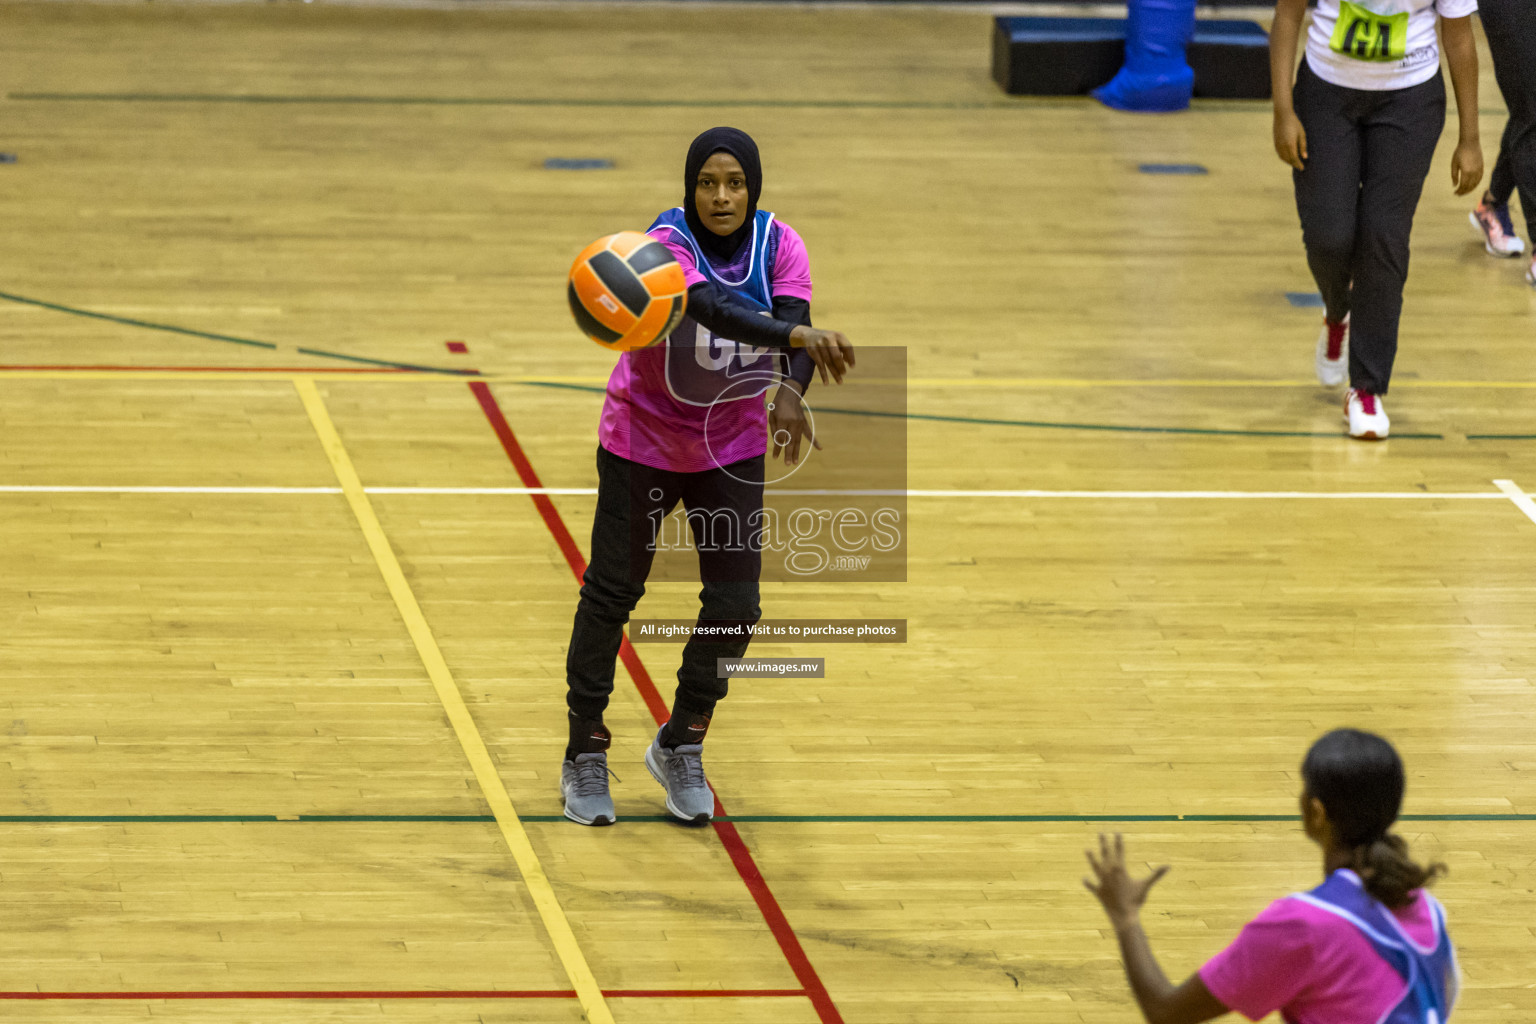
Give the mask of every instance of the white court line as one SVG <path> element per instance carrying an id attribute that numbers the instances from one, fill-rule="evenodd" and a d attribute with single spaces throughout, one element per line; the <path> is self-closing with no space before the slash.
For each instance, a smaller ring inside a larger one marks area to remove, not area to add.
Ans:
<path id="1" fill-rule="evenodd" d="M 942 498 L 1045 498 L 1124 500 L 1277 500 L 1300 499 L 1356 500 L 1512 500 L 1530 515 L 1536 505 L 1509 481 L 1495 481 L 1501 490 L 1481 492 L 1386 492 L 1162 490 L 1018 490 L 768 489 L 768 495 L 815 496 Z M 204 494 L 323 494 L 332 495 L 344 493 L 337 487 L 249 487 L 30 485 L 0 485 L 0 493 Z M 568 495 L 595 496 L 597 488 L 455 487 L 372 487 L 363 489 L 370 495 L 474 496 Z"/>
<path id="2" fill-rule="evenodd" d="M 1536 502 L 1511 480 L 1494 480 L 1493 482 L 1507 498 L 1515 504 L 1532 522 L 1536 522 Z"/>

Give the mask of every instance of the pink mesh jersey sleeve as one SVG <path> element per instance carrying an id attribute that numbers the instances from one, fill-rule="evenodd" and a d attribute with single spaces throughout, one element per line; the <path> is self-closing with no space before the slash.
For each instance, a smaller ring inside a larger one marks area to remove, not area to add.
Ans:
<path id="1" fill-rule="evenodd" d="M 1233 942 L 1198 971 L 1208 990 L 1226 1006 L 1255 1021 L 1290 1003 L 1311 980 L 1313 955 L 1309 923 L 1294 900 L 1279 900 L 1271 904 L 1243 929 Z"/>
<path id="2" fill-rule="evenodd" d="M 1231 945 L 1207 962 L 1198 972 L 1210 992 L 1226 1006 L 1255 1021 L 1278 1009 L 1291 1024 L 1327 1024 L 1343 1020 L 1378 1021 L 1405 995 L 1406 984 L 1354 926 L 1338 916 L 1294 898 L 1276 900 L 1245 927 Z M 1422 894 L 1407 908 L 1393 913 L 1416 941 L 1433 941 L 1434 925 Z"/>
<path id="3" fill-rule="evenodd" d="M 698 284 L 705 283 L 706 279 L 699 270 L 692 250 L 688 243 L 677 236 L 675 229 L 663 225 L 653 229 L 649 234 L 663 244 L 675 257 L 683 269 L 686 287 L 692 287 Z"/>
<path id="4" fill-rule="evenodd" d="M 808 254 L 803 240 L 793 228 L 782 222 L 776 222 L 779 232 L 778 246 L 772 276 L 772 294 L 777 297 L 799 298 L 809 302 L 812 298 L 812 286 Z"/>

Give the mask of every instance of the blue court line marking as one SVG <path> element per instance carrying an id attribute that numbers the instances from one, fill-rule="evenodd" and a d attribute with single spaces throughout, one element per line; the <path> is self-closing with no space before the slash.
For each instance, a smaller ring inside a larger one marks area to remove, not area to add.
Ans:
<path id="1" fill-rule="evenodd" d="M 1345 438 L 1343 431 L 1274 431 L 1121 425 L 999 419 L 914 413 L 900 413 L 813 406 L 813 412 L 858 416 L 981 425 L 1009 426 L 1040 429 L 1206 436 L 1302 437 Z M 557 382 L 518 381 L 520 385 L 605 394 L 606 388 Z M 1445 440 L 1442 434 L 1402 432 L 1391 435 L 1397 439 Z"/>
<path id="2" fill-rule="evenodd" d="M 274 343 L 107 314 L 0 291 L 0 300 L 38 307 L 74 316 L 101 320 L 117 324 L 276 351 L 280 347 Z M 421 365 L 376 359 L 298 346 L 298 353 L 312 356 L 411 371 L 437 373 L 454 376 L 480 376 L 477 371 Z"/>
<path id="3" fill-rule="evenodd" d="M 1200 176 L 1209 174 L 1209 170 L 1201 164 L 1178 164 L 1144 163 L 1138 166 L 1139 173 L 1153 175 L 1177 175 Z"/>
<path id="4" fill-rule="evenodd" d="M 1299 308 L 1325 308 L 1324 301 L 1319 293 L 1307 292 L 1292 292 L 1288 291 L 1284 293 L 1287 300 L 1292 307 Z"/>
<path id="5" fill-rule="evenodd" d="M 614 168 L 614 162 L 610 160 L 597 158 L 549 158 L 544 161 L 544 168 L 548 170 L 587 170 L 610 169 Z"/>
<path id="6" fill-rule="evenodd" d="M 715 820 L 748 823 L 1102 823 L 1113 822 L 1186 822 L 1205 823 L 1288 822 L 1300 825 L 1299 819 L 1293 814 L 821 814 L 795 815 L 745 814 L 721 816 Z M 0 824 L 211 823 L 263 823 L 286 824 L 319 823 L 496 823 L 491 814 L 329 814 L 280 817 L 272 814 L 222 815 L 0 815 Z M 1536 814 L 1405 814 L 1398 817 L 1402 821 L 1495 822 L 1536 821 Z M 664 814 L 622 815 L 621 821 L 674 823 L 674 819 Z M 568 820 L 562 814 L 521 815 L 524 822 L 561 823 Z"/>

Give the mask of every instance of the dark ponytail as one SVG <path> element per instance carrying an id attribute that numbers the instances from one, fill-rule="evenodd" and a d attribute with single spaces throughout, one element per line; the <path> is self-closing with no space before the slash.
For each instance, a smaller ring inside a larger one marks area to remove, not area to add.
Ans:
<path id="1" fill-rule="evenodd" d="M 1390 907 L 1397 908 L 1407 905 L 1410 901 L 1412 891 L 1424 887 L 1446 871 L 1445 864 L 1435 862 L 1423 867 L 1410 858 L 1406 841 L 1396 834 L 1386 834 L 1371 843 L 1354 848 L 1354 860 L 1351 866 L 1361 878 L 1368 892 L 1378 900 Z"/>
<path id="2" fill-rule="evenodd" d="M 1387 831 L 1397 817 L 1405 787 L 1405 771 L 1396 750 L 1381 736 L 1354 729 L 1338 729 L 1328 733 L 1311 746 L 1301 768 L 1307 793 L 1321 802 L 1338 844 L 1352 852 L 1350 867 L 1359 875 L 1366 889 L 1376 899 L 1394 909 L 1409 904 L 1412 891 L 1424 887 L 1446 871 L 1440 862 L 1424 867 L 1411 860 L 1406 841 Z"/>

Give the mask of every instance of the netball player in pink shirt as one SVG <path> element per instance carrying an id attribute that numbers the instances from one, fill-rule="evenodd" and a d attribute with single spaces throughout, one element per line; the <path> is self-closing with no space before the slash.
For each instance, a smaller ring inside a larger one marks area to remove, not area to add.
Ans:
<path id="1" fill-rule="evenodd" d="M 1236 1010 L 1254 1022 L 1277 1010 L 1289 1024 L 1445 1024 L 1456 999 L 1460 980 L 1442 906 L 1423 888 L 1445 870 L 1443 865 L 1420 866 L 1410 859 L 1405 841 L 1388 831 L 1398 813 L 1405 785 L 1403 763 L 1386 739 L 1356 729 L 1341 729 L 1326 734 L 1311 747 L 1302 765 L 1301 812 L 1306 834 L 1322 848 L 1325 882 L 1311 890 L 1274 901 L 1242 930 L 1234 942 L 1176 988 L 1161 971 L 1138 920 L 1149 889 L 1170 869 L 1160 866 L 1147 879 L 1133 880 L 1126 871 L 1122 839 L 1101 837 L 1098 855 L 1087 853 L 1096 880 L 1084 883 L 1099 898 L 1115 929 L 1131 987 L 1145 1019 L 1153 1024 L 1197 1024 Z"/>
<path id="2" fill-rule="evenodd" d="M 660 243 L 630 258 L 665 258 L 663 246 L 681 263 L 688 286 L 687 313 L 669 337 L 652 347 L 622 354 L 610 377 L 599 428 L 599 489 L 591 547 L 567 657 L 569 740 L 561 773 L 566 816 L 585 825 L 607 825 L 617 820 L 608 786 L 607 752 L 612 736 L 601 720 L 614 686 L 615 663 L 625 623 L 641 596 L 655 554 L 658 529 L 680 502 L 686 509 L 698 553 L 701 583 L 699 623 L 733 631 L 707 640 L 695 635 L 684 648 L 672 713 L 645 753 L 647 769 L 666 790 L 666 808 L 678 820 L 701 823 L 711 818 L 715 802 L 702 768 L 702 745 L 716 704 L 727 692 L 728 680 L 717 677 L 717 660 L 742 658 L 759 615 L 760 545 L 751 528 L 762 519 L 767 440 L 771 428 L 775 454 L 791 465 L 800 459 L 802 441 L 819 448 L 802 411 L 801 398 L 814 373 L 838 382 L 854 361 L 851 345 L 840 332 L 815 329 L 810 322 L 811 279 L 805 245 L 796 231 L 757 206 L 763 184 L 758 149 L 746 132 L 716 127 L 694 139 L 685 162 L 683 206 L 662 212 L 647 232 Z"/>

